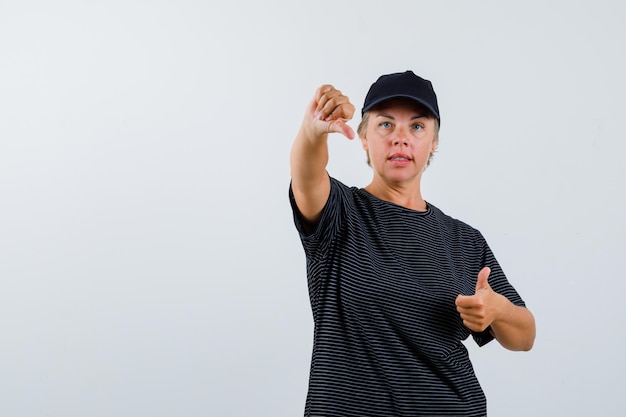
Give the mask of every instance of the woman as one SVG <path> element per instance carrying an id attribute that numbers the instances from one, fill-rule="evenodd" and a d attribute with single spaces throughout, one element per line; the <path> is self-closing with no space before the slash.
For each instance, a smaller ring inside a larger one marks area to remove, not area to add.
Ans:
<path id="1" fill-rule="evenodd" d="M 486 416 L 486 401 L 462 341 L 471 335 L 480 346 L 494 339 L 509 350 L 530 350 L 535 338 L 534 318 L 517 292 L 509 282 L 480 232 L 464 223 L 448 216 L 423 198 L 420 186 L 423 173 L 437 147 L 440 118 L 436 96 L 431 83 L 409 71 L 382 76 L 371 86 L 364 103 L 358 134 L 373 171 L 372 181 L 364 188 L 348 187 L 326 173 L 328 158 L 327 134 L 337 132 L 353 140 L 355 132 L 346 124 L 356 109 L 346 96 L 329 84 L 321 86 L 306 109 L 305 116 L 292 147 L 290 200 L 306 256 L 309 291 L 315 326 L 313 351 L 305 416 Z"/>

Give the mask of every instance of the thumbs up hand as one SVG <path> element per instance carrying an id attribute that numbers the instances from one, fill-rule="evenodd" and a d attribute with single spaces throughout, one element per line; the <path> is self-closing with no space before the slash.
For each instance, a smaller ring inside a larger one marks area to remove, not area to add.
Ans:
<path id="1" fill-rule="evenodd" d="M 488 282 L 490 272 L 490 268 L 484 267 L 479 273 L 477 279 L 475 294 L 470 296 L 458 295 L 455 302 L 457 310 L 462 318 L 464 325 L 473 331 L 478 332 L 484 331 L 498 318 L 501 311 L 503 311 L 503 296 L 493 291 Z"/>

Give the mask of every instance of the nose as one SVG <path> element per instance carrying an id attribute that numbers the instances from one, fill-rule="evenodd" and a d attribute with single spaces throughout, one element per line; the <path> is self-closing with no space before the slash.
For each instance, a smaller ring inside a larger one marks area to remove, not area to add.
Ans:
<path id="1" fill-rule="evenodd" d="M 399 128 L 393 133 L 395 133 L 392 138 L 392 142 L 394 146 L 408 146 L 409 142 L 408 137 L 408 133 L 405 129 Z"/>

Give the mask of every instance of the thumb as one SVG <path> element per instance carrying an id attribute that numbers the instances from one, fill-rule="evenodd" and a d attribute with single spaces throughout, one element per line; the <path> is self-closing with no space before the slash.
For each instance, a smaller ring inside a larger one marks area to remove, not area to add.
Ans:
<path id="1" fill-rule="evenodd" d="M 341 119 L 336 120 L 331 122 L 329 126 L 329 133 L 334 132 L 341 133 L 349 139 L 354 139 L 355 135 L 354 131 L 345 121 Z"/>
<path id="2" fill-rule="evenodd" d="M 476 292 L 477 292 L 482 289 L 485 289 L 490 288 L 488 283 L 488 279 L 491 271 L 489 267 L 483 267 L 479 273 L 478 276 L 476 286 Z"/>

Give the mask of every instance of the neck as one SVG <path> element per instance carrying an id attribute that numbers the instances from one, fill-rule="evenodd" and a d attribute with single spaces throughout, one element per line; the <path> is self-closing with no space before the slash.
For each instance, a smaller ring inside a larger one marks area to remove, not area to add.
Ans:
<path id="1" fill-rule="evenodd" d="M 426 211 L 427 205 L 421 194 L 419 183 L 415 186 L 411 187 L 398 185 L 381 184 L 375 181 L 374 181 L 364 188 L 369 193 L 382 200 L 410 209 L 418 211 Z"/>

